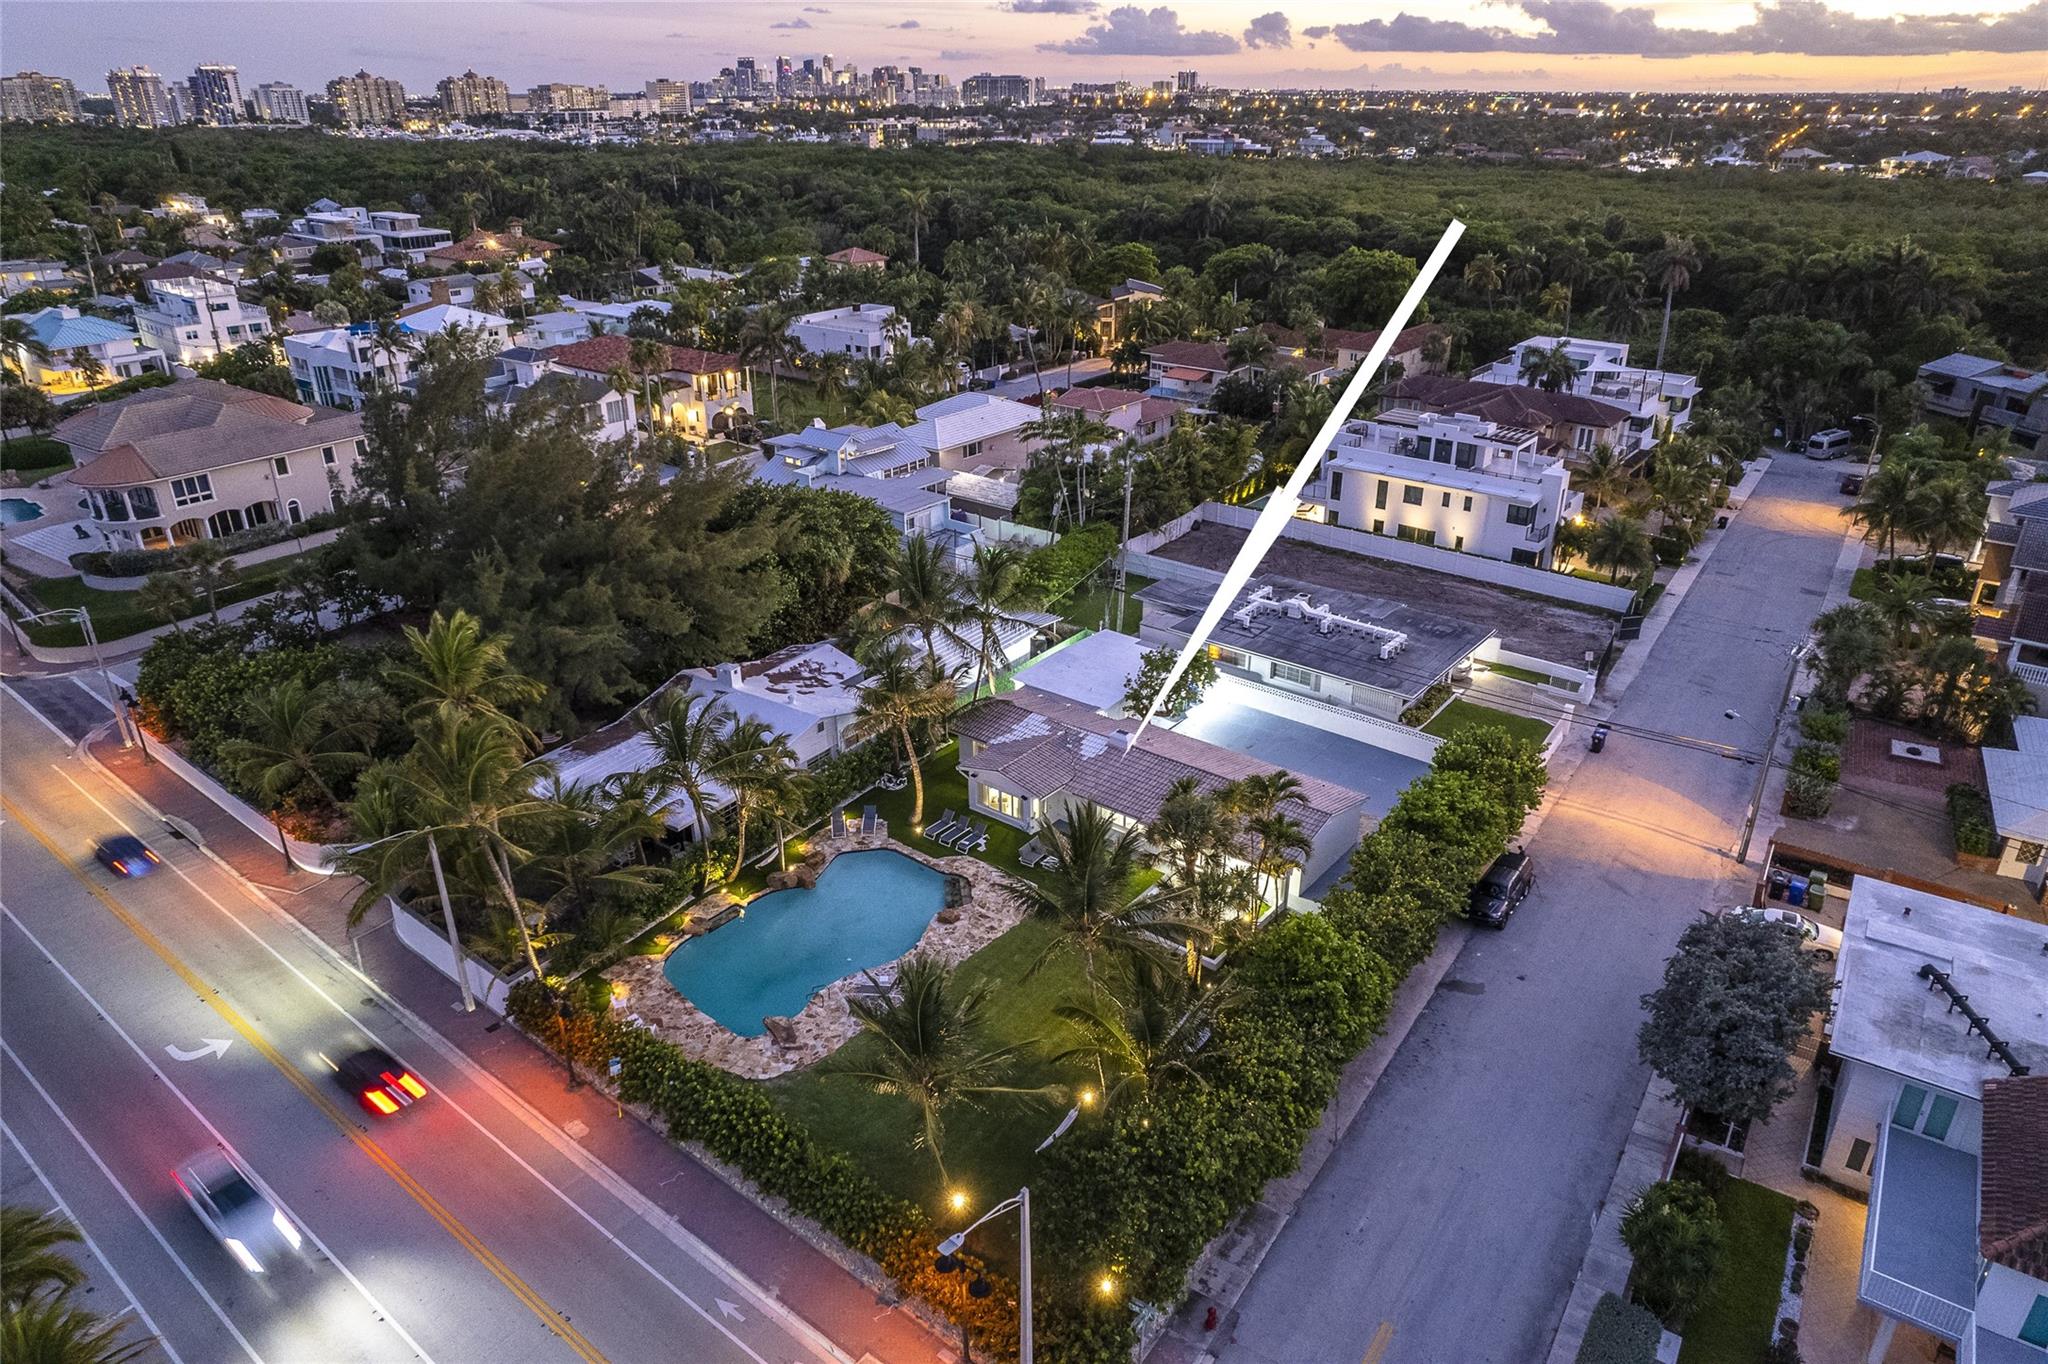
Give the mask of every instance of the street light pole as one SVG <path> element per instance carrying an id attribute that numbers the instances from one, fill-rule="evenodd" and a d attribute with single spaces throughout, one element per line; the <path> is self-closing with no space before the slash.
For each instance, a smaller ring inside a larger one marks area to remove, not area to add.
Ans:
<path id="1" fill-rule="evenodd" d="M 1778 708 L 1763 755 L 1757 781 L 1751 795 L 1735 857 L 1739 865 L 1745 863 L 1755 826 L 1759 817 L 1761 802 L 1774 759 L 1776 747 L 1792 689 L 1806 646 L 1802 645 L 1793 650 Z"/>
<path id="2" fill-rule="evenodd" d="M 1020 1215 L 1019 1251 L 1020 1259 L 1019 1284 L 1019 1364 L 1034 1364 L 1030 1222 L 1030 1197 L 1028 1187 L 1021 1187 L 1017 1195 L 994 1206 L 963 1230 L 945 1238 L 938 1245 L 939 1259 L 936 1267 L 943 1273 L 965 1268 L 954 1258 L 970 1234 L 991 1219 L 1014 1208 Z M 970 1296 L 987 1296 L 990 1286 L 978 1275 L 970 1286 Z"/>
<path id="3" fill-rule="evenodd" d="M 91 619 L 89 609 L 84 607 L 52 608 L 21 617 L 21 623 L 25 624 L 43 620 L 65 620 L 79 625 L 106 692 L 107 703 L 114 715 L 117 729 L 124 750 L 135 746 L 129 731 L 127 716 L 120 699 L 120 694 L 107 669 Z"/>

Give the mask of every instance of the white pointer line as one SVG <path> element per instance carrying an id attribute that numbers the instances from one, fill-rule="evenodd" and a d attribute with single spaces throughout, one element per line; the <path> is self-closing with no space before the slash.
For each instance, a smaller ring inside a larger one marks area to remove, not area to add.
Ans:
<path id="1" fill-rule="evenodd" d="M 1234 601 L 1298 507 L 1301 492 L 1384 360 L 1463 234 L 1464 223 L 1453 219 L 1347 386 L 1286 483 L 1272 493 L 1199 620 L 1126 747 L 1134 746 L 1154 717 L 1164 697 L 1171 692 L 1197 653 L 1204 648 L 1230 603 Z"/>

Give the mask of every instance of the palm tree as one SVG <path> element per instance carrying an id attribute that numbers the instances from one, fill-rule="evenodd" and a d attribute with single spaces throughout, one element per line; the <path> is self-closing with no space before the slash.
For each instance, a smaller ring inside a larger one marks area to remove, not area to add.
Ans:
<path id="1" fill-rule="evenodd" d="M 1844 703 L 1859 678 L 1883 666 L 1891 655 L 1892 635 L 1883 617 L 1865 602 L 1848 602 L 1822 613 L 1813 623 L 1817 647 L 1813 665 L 1816 676 L 1815 696 L 1824 702 L 1837 705 Z"/>
<path id="2" fill-rule="evenodd" d="M 1573 298 L 1572 286 L 1559 282 L 1553 282 L 1543 288 L 1538 298 L 1538 307 L 1545 318 L 1555 324 L 1561 322 L 1563 332 L 1569 335 Z"/>
<path id="3" fill-rule="evenodd" d="M 1018 1060 L 1037 1044 L 1035 1039 L 991 1046 L 983 1037 L 993 981 L 986 979 L 962 989 L 947 966 L 920 953 L 900 966 L 893 995 L 881 1000 L 852 996 L 847 1003 L 870 1047 L 845 1046 L 820 1068 L 826 1073 L 861 1080 L 878 1094 L 906 1097 L 916 1106 L 918 1125 L 915 1145 L 931 1154 L 942 1184 L 950 1182 L 944 1159 L 944 1113 L 959 1104 L 976 1106 L 993 1095 L 1044 1093 L 1009 1083 Z"/>
<path id="4" fill-rule="evenodd" d="M 778 378 L 780 369 L 789 360 L 794 343 L 786 332 L 786 320 L 779 309 L 765 305 L 750 314 L 740 329 L 735 343 L 743 366 L 765 368 L 769 379 L 772 417 L 780 423 Z"/>
<path id="5" fill-rule="evenodd" d="M 1884 621 L 1895 643 L 1901 647 L 1907 646 L 1922 627 L 1932 622 L 1939 613 L 1932 603 L 1937 593 L 1935 581 L 1927 575 L 1895 570 L 1879 577 L 1875 587 L 1865 599 L 1866 605 Z"/>
<path id="6" fill-rule="evenodd" d="M 418 353 L 419 342 L 401 320 L 394 316 L 379 317 L 373 322 L 375 346 L 384 361 L 384 379 L 396 386 L 400 356 Z"/>
<path id="7" fill-rule="evenodd" d="M 1663 366 L 1675 294 L 1689 288 L 1693 272 L 1700 268 L 1699 254 L 1693 242 L 1688 237 L 1666 234 L 1662 248 L 1655 258 L 1655 266 L 1664 294 L 1663 314 L 1654 368 L 1661 370 Z"/>
<path id="8" fill-rule="evenodd" d="M 1595 445 L 1580 467 L 1571 472 L 1570 483 L 1583 493 L 1594 508 L 1598 509 L 1626 501 L 1630 487 L 1635 482 L 1636 474 L 1625 458 L 1618 454 L 1611 445 L 1604 442 Z"/>
<path id="9" fill-rule="evenodd" d="M 1544 278 L 1544 260 L 1539 248 L 1526 244 L 1517 244 L 1507 248 L 1504 260 L 1503 284 L 1507 292 L 1515 299 L 1521 300 L 1541 286 Z"/>
<path id="10" fill-rule="evenodd" d="M 1270 904 L 1279 905 L 1285 900 L 1285 878 L 1288 870 L 1299 864 L 1293 853 L 1307 851 L 1310 845 L 1304 830 L 1281 808 L 1290 801 L 1300 805 L 1303 787 L 1299 779 L 1283 770 L 1241 778 L 1226 789 L 1223 798 L 1226 806 L 1242 817 L 1253 844 L 1253 856 L 1249 859 L 1256 873 L 1273 881 L 1274 892 Z"/>
<path id="11" fill-rule="evenodd" d="M 705 796 L 719 743 L 734 716 L 723 700 L 672 687 L 656 695 L 638 712 L 637 721 L 656 758 L 650 777 L 657 805 L 667 796 L 678 792 L 688 797 L 698 841 L 708 842 L 711 835 Z"/>
<path id="12" fill-rule="evenodd" d="M 913 266 L 921 270 L 921 233 L 930 223 L 932 200 L 931 190 L 922 188 L 903 187 L 899 191 L 908 224 L 913 234 Z"/>
<path id="13" fill-rule="evenodd" d="M 175 572 L 158 572 L 149 575 L 142 588 L 137 591 L 136 598 L 137 604 L 157 618 L 182 633 L 181 619 L 189 612 L 193 600 L 192 594 L 182 579 Z"/>
<path id="14" fill-rule="evenodd" d="M 1548 348 L 1532 347 L 1524 350 L 1518 369 L 1518 379 L 1522 384 L 1557 393 L 1569 386 L 1578 375 L 1578 368 L 1568 353 L 1568 340 L 1562 339 Z"/>
<path id="15" fill-rule="evenodd" d="M 615 366 L 608 371 L 604 379 L 609 390 L 623 399 L 634 392 L 637 387 L 635 377 L 629 369 L 624 366 Z M 637 445 L 637 423 L 628 423 L 627 436 L 629 447 Z"/>
<path id="16" fill-rule="evenodd" d="M 737 877 L 745 866 L 746 839 L 750 820 L 757 807 L 761 793 L 776 786 L 799 762 L 788 738 L 757 718 L 740 718 L 724 729 L 712 746 L 709 776 L 732 793 L 736 822 L 736 849 L 729 880 Z"/>
<path id="17" fill-rule="evenodd" d="M 941 638 L 968 645 L 958 629 L 965 618 L 961 576 L 949 563 L 946 549 L 920 532 L 907 538 L 899 548 L 886 595 L 862 608 L 863 624 L 880 632 L 915 629 L 924 643 L 928 667 L 937 671 L 936 642 Z"/>
<path id="18" fill-rule="evenodd" d="M 1463 273 L 1463 283 L 1486 299 L 1488 310 L 1492 311 L 1494 300 L 1506 282 L 1506 272 L 1499 257 L 1489 251 L 1475 256 L 1467 263 Z"/>
<path id="19" fill-rule="evenodd" d="M 248 700 L 246 717 L 250 736 L 229 740 L 223 749 L 239 780 L 274 808 L 300 782 L 310 783 L 331 807 L 341 804 L 330 783 L 366 766 L 369 760 L 355 731 L 334 722 L 327 704 L 307 688 L 303 679 L 291 678 Z"/>
<path id="20" fill-rule="evenodd" d="M 1617 582 L 1623 570 L 1628 570 L 1632 575 L 1647 571 L 1655 564 L 1655 556 L 1648 533 L 1639 519 L 1625 514 L 1613 514 L 1600 519 L 1594 527 L 1586 552 L 1587 561 L 1595 567 L 1608 569 L 1611 582 Z"/>
<path id="21" fill-rule="evenodd" d="M 1641 1189 L 1626 1206 L 1619 1233 L 1635 1258 L 1630 1284 L 1648 1308 L 1666 1322 L 1681 1322 L 1705 1292 L 1720 1260 L 1725 1233 L 1710 1193 L 1699 1184 L 1673 1180 Z"/>
<path id="22" fill-rule="evenodd" d="M 82 1241 L 78 1229 L 62 1216 L 21 1206 L 0 1206 L 0 1302 L 12 1310 L 47 1290 L 56 1297 L 85 1282 L 85 1273 L 57 1247 Z"/>
<path id="23" fill-rule="evenodd" d="M 530 741 L 532 734 L 503 708 L 542 698 L 546 687 L 513 669 L 508 660 L 509 637 L 486 633 L 478 618 L 459 608 L 449 617 L 435 610 L 425 631 L 407 625 L 402 633 L 413 657 L 410 662 L 395 662 L 385 667 L 384 680 L 408 702 L 408 717 L 416 721 L 429 716 L 475 716 L 511 729 L 522 741 Z"/>
<path id="24" fill-rule="evenodd" d="M 1964 549 L 1974 544 L 1983 532 L 1986 497 L 1983 487 L 1968 474 L 1952 473 L 1929 480 L 1917 491 L 1910 514 L 1911 533 L 1925 548 L 1930 559 L 1952 550 Z"/>
<path id="25" fill-rule="evenodd" d="M 1052 469 L 1057 490 L 1052 520 L 1056 529 L 1063 512 L 1078 525 L 1086 525 L 1088 507 L 1086 467 L 1088 451 L 1094 446 L 1114 439 L 1117 433 L 1106 424 L 1078 410 L 1054 408 L 1024 429 L 1024 436 L 1038 445 L 1033 460 L 1042 461 Z M 1066 472 L 1071 467 L 1074 471 L 1074 488 L 1070 497 Z"/>
<path id="26" fill-rule="evenodd" d="M 238 581 L 240 576 L 237 564 L 216 540 L 201 538 L 184 547 L 181 558 L 182 571 L 187 585 L 206 600 L 210 622 L 219 623 L 218 594 Z"/>
<path id="27" fill-rule="evenodd" d="M 917 748 L 918 731 L 949 713 L 956 695 L 952 680 L 920 671 L 910 661 L 906 650 L 898 643 L 886 643 L 874 657 L 856 703 L 856 713 L 845 734 L 849 744 L 859 744 L 885 734 L 893 735 L 904 755 L 912 779 L 913 801 L 911 824 L 914 830 L 922 827 L 924 786 Z"/>
<path id="28" fill-rule="evenodd" d="M 95 1313 L 70 1305 L 62 1295 L 30 1301 L 0 1314 L 0 1359 L 27 1364 L 128 1364 L 153 1348 L 155 1341 L 151 1338 L 122 1342 L 123 1323 L 117 1319 L 104 1319 Z"/>
<path id="29" fill-rule="evenodd" d="M 1127 1003 L 1106 995 L 1056 1006 L 1053 1012 L 1076 1036 L 1075 1044 L 1050 1058 L 1055 1067 L 1081 1065 L 1093 1071 L 1105 1108 L 1114 1108 L 1127 1098 L 1141 1103 L 1181 1084 L 1207 1085 L 1207 1074 L 1223 1059 L 1219 1048 L 1212 1046 L 1215 1020 L 1232 999 L 1227 986 L 1204 991 L 1181 972 L 1141 972 L 1134 978 L 1135 996 Z"/>
<path id="30" fill-rule="evenodd" d="M 630 785 L 607 788 L 596 783 L 565 783 L 551 773 L 538 793 L 543 807 L 530 821 L 539 829 L 530 842 L 529 870 L 549 891 L 543 905 L 550 918 L 562 910 L 589 911 L 600 888 L 634 889 L 645 886 L 657 873 L 646 865 L 620 865 L 620 857 L 661 836 L 665 827 L 649 808 L 644 792 Z"/>
<path id="31" fill-rule="evenodd" d="M 1238 331 L 1231 336 L 1225 346 L 1227 363 L 1234 369 L 1247 368 L 1263 370 L 1270 367 L 1277 350 L 1276 344 L 1271 336 L 1261 328 L 1251 327 Z"/>
<path id="32" fill-rule="evenodd" d="M 962 610 L 961 631 L 975 642 L 976 668 L 971 695 L 978 696 L 984 679 L 993 694 L 1006 653 L 1003 637 L 1006 627 L 1024 622 L 1018 613 L 1035 604 L 1022 577 L 1023 553 L 1013 543 L 976 543 L 971 570 L 965 575 L 960 592 Z"/>
<path id="33" fill-rule="evenodd" d="M 1865 538 L 1881 543 L 1886 559 L 1895 556 L 1898 536 L 1902 533 L 1911 533 L 1919 507 L 1919 468 L 1913 460 L 1893 459 L 1882 464 L 1865 482 L 1861 493 L 1849 509 L 1850 520 L 1865 528 Z"/>
<path id="34" fill-rule="evenodd" d="M 20 380 L 26 383 L 26 361 L 31 359 L 46 364 L 51 358 L 51 352 L 46 344 L 36 337 L 24 320 L 17 316 L 0 317 L 0 362 Z"/>
<path id="35" fill-rule="evenodd" d="M 1034 972 L 1059 951 L 1072 951 L 1080 957 L 1093 995 L 1098 992 L 1101 960 L 1108 954 L 1157 958 L 1174 954 L 1174 948 L 1154 930 L 1178 926 L 1168 913 L 1185 895 L 1183 888 L 1142 896 L 1133 889 L 1143 847 L 1143 831 L 1135 826 L 1119 827 L 1113 816 L 1089 802 L 1070 806 L 1064 826 L 1042 814 L 1035 836 L 1052 854 L 1055 863 L 1041 874 L 1037 884 L 1019 883 L 1015 889 L 1030 913 L 1053 924 L 1059 934 L 1030 969 Z"/>

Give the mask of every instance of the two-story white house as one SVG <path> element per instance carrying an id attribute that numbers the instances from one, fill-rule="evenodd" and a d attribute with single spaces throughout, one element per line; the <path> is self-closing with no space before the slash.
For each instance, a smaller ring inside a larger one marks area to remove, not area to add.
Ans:
<path id="1" fill-rule="evenodd" d="M 141 343 L 136 330 L 103 318 L 83 314 L 76 308 L 55 305 L 19 317 L 30 339 L 41 347 L 46 358 L 40 357 L 25 344 L 12 347 L 11 356 L 27 383 L 59 398 L 81 393 L 145 373 L 169 373 L 164 354 Z M 88 376 L 92 367 L 87 358 L 98 365 L 97 379 Z"/>
<path id="2" fill-rule="evenodd" d="M 1171 431 L 1174 420 L 1189 409 L 1189 403 L 1126 389 L 1077 387 L 1069 389 L 1052 399 L 1050 406 L 1055 413 L 1080 413 L 1109 427 L 1119 438 L 1128 439 L 1140 446 L 1150 445 L 1164 439 Z"/>
<path id="3" fill-rule="evenodd" d="M 620 394 L 609 382 L 592 375 L 556 370 L 544 350 L 516 345 L 501 352 L 494 360 L 485 381 L 485 400 L 500 408 L 509 410 L 537 400 L 565 402 L 583 414 L 597 439 L 611 441 L 632 439 L 637 428 L 637 393 L 631 389 Z"/>
<path id="4" fill-rule="evenodd" d="M 1462 414 L 1445 415 L 1396 409 L 1369 420 L 1347 422 L 1332 444 L 1315 479 L 1305 486 L 1302 513 L 1305 518 L 1530 566 L 1550 567 L 1558 528 L 1577 512 L 1581 498 L 1570 490 L 1565 460 L 1542 450 L 1538 432 Z"/>
<path id="5" fill-rule="evenodd" d="M 509 283 L 519 302 L 531 302 L 535 296 L 533 281 L 529 276 L 515 270 L 507 280 L 498 275 L 479 276 L 465 272 L 407 281 L 408 305 L 416 307 L 436 303 L 450 303 L 465 307 L 476 307 L 480 283 L 490 298 L 492 306 L 482 311 L 498 311 L 500 306 L 510 306 L 513 300 L 502 296 L 504 286 Z"/>
<path id="6" fill-rule="evenodd" d="M 697 440 L 721 436 L 739 426 L 750 426 L 754 409 L 750 373 L 733 354 L 665 344 L 659 348 L 659 367 L 643 375 L 634 368 L 633 342 L 626 336 L 606 334 L 547 349 L 550 361 L 557 370 L 606 379 L 619 370 L 633 374 L 638 388 L 653 395 L 647 407 L 661 427 Z"/>
<path id="7" fill-rule="evenodd" d="M 1857 1300 L 1880 1315 L 1867 1359 L 1883 1361 L 1901 1324 L 1953 1346 L 1959 1364 L 2040 1364 L 2048 1345 L 2048 1131 L 2048 966 L 2043 925 L 1862 875 L 1851 889 L 1838 959 L 1830 1047 L 1840 1066 L 1818 1168 L 1825 1178 L 1870 1192 Z"/>
<path id="8" fill-rule="evenodd" d="M 1574 374 L 1553 391 L 1591 398 L 1623 408 L 1628 414 L 1626 445 L 1615 447 L 1625 454 L 1648 452 L 1659 438 L 1659 429 L 1682 430 L 1690 423 L 1692 405 L 1700 389 L 1695 376 L 1629 365 L 1627 343 L 1573 337 L 1533 336 L 1515 345 L 1506 356 L 1470 374 L 1472 379 L 1487 382 L 1539 386 L 1530 369 L 1536 358 L 1561 349 Z"/>
<path id="9" fill-rule="evenodd" d="M 269 338 L 272 328 L 264 309 L 244 303 L 231 279 L 187 264 L 166 264 L 141 275 L 151 302 L 136 308 L 133 317 L 142 344 L 181 365 L 195 366 L 252 341 Z"/>
<path id="10" fill-rule="evenodd" d="M 797 315 L 787 326 L 787 335 L 812 354 L 840 354 L 855 360 L 883 360 L 917 340 L 909 334 L 907 323 L 890 304 L 858 304 Z"/>
<path id="11" fill-rule="evenodd" d="M 370 390 L 378 385 L 401 386 L 413 377 L 422 358 L 417 346 L 388 346 L 379 341 L 374 324 L 358 323 L 286 336 L 283 345 L 287 364 L 303 400 L 330 406 L 359 407 Z M 400 312 L 397 321 L 400 332 L 416 339 L 459 331 L 486 336 L 499 350 L 509 345 L 514 324 L 503 316 L 438 302 Z"/>
<path id="12" fill-rule="evenodd" d="M 278 249 L 288 259 L 303 259 L 323 245 L 349 245 L 365 256 L 388 263 L 421 264 L 430 252 L 449 246 L 453 235 L 445 229 L 426 227 L 417 213 L 336 206 L 323 199 L 279 236 Z"/>
<path id="13" fill-rule="evenodd" d="M 36 289 L 64 292 L 76 289 L 78 282 L 69 275 L 66 263 L 58 260 L 34 259 L 0 260 L 0 297 L 11 298 L 25 291 Z"/>
<path id="14" fill-rule="evenodd" d="M 366 450 L 360 414 L 306 405 L 196 377 L 86 408 L 59 424 L 53 435 L 68 448 L 77 466 L 64 479 L 85 494 L 90 509 L 84 522 L 108 548 L 169 548 L 203 538 L 216 538 L 275 521 L 295 524 L 333 509 L 335 492 L 352 488 L 356 461 Z"/>

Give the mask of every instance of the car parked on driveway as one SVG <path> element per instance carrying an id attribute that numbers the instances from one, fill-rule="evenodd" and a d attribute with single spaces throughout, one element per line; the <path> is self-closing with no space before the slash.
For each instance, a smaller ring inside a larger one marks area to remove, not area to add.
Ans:
<path id="1" fill-rule="evenodd" d="M 1467 916 L 1483 926 L 1501 930 L 1533 886 L 1533 866 L 1528 853 L 1520 851 L 1509 851 L 1498 857 L 1473 888 L 1468 903 Z"/>
<path id="2" fill-rule="evenodd" d="M 1779 924 L 1791 927 L 1800 934 L 1802 947 L 1812 952 L 1821 960 L 1832 961 L 1838 956 L 1844 936 L 1842 931 L 1790 908 L 1772 906 L 1763 908 L 1745 907 L 1735 911 L 1744 922 Z"/>

